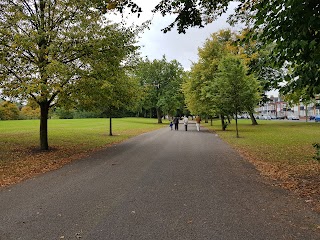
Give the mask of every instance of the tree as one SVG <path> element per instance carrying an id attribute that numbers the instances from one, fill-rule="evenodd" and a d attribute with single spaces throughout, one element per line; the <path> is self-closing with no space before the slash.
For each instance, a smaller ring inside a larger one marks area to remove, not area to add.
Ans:
<path id="1" fill-rule="evenodd" d="M 119 73 L 115 78 L 100 80 L 100 85 L 95 86 L 97 93 L 93 101 L 90 101 L 90 106 L 84 108 L 87 109 L 92 109 L 100 111 L 109 117 L 109 135 L 111 136 L 113 135 L 112 128 L 112 119 L 118 111 L 125 109 L 134 109 L 140 96 L 140 91 L 138 82 L 133 78 L 125 75 L 121 76 Z"/>
<path id="2" fill-rule="evenodd" d="M 163 0 L 159 1 L 152 12 L 160 12 L 163 16 L 167 14 L 171 14 L 173 13 L 177 15 L 176 20 L 163 30 L 165 32 L 170 31 L 176 24 L 179 33 L 184 33 L 188 27 L 192 27 L 196 26 L 201 27 L 210 22 L 211 22 L 224 12 L 226 11 L 229 4 L 233 0 Z M 92 4 L 98 5 L 101 12 L 113 11 L 115 9 L 121 13 L 126 9 L 124 8 L 129 8 L 132 13 L 137 13 L 138 18 L 142 12 L 141 7 L 132 0 L 106 0 L 102 1 L 98 0 L 94 0 Z"/>
<path id="3" fill-rule="evenodd" d="M 296 89 L 307 89 L 310 96 L 320 93 L 320 17 L 320 3 L 316 0 L 292 0 L 288 1 L 278 0 L 261 0 L 257 1 L 245 0 L 240 0 L 235 14 L 239 21 L 245 21 L 247 26 L 251 28 L 253 36 L 258 37 L 263 46 L 267 46 L 271 43 L 275 44 L 273 51 L 274 55 L 272 61 L 275 67 L 281 68 L 289 61 L 294 69 L 293 76 L 295 80 L 284 86 L 280 87 L 284 92 L 292 92 Z M 227 10 L 232 0 L 161 0 L 153 11 L 159 12 L 163 15 L 170 14 L 175 14 L 176 18 L 170 25 L 162 30 L 165 32 L 169 31 L 176 26 L 179 33 L 184 33 L 190 27 L 202 27 L 207 24 L 212 22 L 218 16 Z M 286 76 L 289 81 L 291 76 Z"/>
<path id="4" fill-rule="evenodd" d="M 22 99 L 34 99 L 40 107 L 40 147 L 43 151 L 48 149 L 48 127 L 47 122 L 49 109 L 60 102 L 67 102 L 77 82 L 86 79 L 88 75 L 91 75 L 93 70 L 89 60 L 95 58 L 97 52 L 108 52 L 110 56 L 118 56 L 118 46 L 113 43 L 112 36 L 124 31 L 119 26 L 110 24 L 96 9 L 98 4 L 86 0 L 52 1 L 39 0 L 35 1 L 22 1 L 0 0 L 1 15 L 0 20 L 0 73 L 1 87 L 4 95 L 12 96 Z M 119 42 L 122 48 L 126 48 L 126 42 Z M 102 61 L 110 61 L 110 58 L 106 58 Z"/>
<path id="5" fill-rule="evenodd" d="M 210 116 L 220 116 L 223 131 L 227 125 L 224 123 L 225 116 L 233 115 L 228 105 L 223 102 L 221 98 L 215 98 L 216 90 L 216 75 L 218 72 L 218 66 L 223 57 L 228 54 L 239 54 L 239 50 L 238 46 L 234 44 L 237 38 L 236 34 L 228 30 L 222 30 L 213 34 L 212 34 L 210 39 L 207 39 L 203 47 L 199 48 L 198 51 L 199 61 L 192 66 L 188 80 L 184 83 L 183 88 L 188 108 L 195 114 L 200 114 Z"/>
<path id="6" fill-rule="evenodd" d="M 15 120 L 19 119 L 20 115 L 19 113 L 19 109 L 16 104 L 13 103 L 8 101 L 4 101 L 0 103 L 0 120 Z"/>
<path id="7" fill-rule="evenodd" d="M 260 89 L 259 85 L 248 72 L 244 66 L 250 62 L 253 58 L 249 52 L 249 48 L 241 46 L 238 42 L 239 36 L 229 30 L 222 30 L 211 35 L 211 38 L 206 41 L 203 47 L 198 50 L 199 61 L 193 65 L 191 71 L 183 85 L 183 89 L 188 108 L 195 114 L 202 114 L 212 116 L 220 116 L 222 129 L 226 129 L 225 117 L 233 116 L 235 114 L 234 103 L 230 104 L 230 97 L 226 97 L 227 95 L 226 91 L 230 88 L 232 82 L 226 80 L 226 76 L 224 80 L 217 76 L 222 76 L 221 69 L 222 62 L 227 62 L 236 66 L 229 58 L 237 59 L 238 63 L 243 68 L 241 71 L 236 69 L 228 69 L 237 73 L 233 76 L 237 78 L 236 74 L 243 74 L 238 76 L 241 80 L 242 85 L 246 84 L 246 89 L 244 90 L 238 86 L 237 89 L 242 92 L 235 95 L 242 94 L 241 102 L 241 111 L 246 111 L 253 115 L 254 109 L 260 98 L 257 95 Z M 236 116 L 241 112 L 238 108 Z M 226 56 L 229 56 L 228 61 L 226 60 Z"/>
<path id="8" fill-rule="evenodd" d="M 266 102 L 270 100 L 265 93 L 274 89 L 278 89 L 278 84 L 279 80 L 283 80 L 284 73 L 280 70 L 274 68 L 269 56 L 272 54 L 273 44 L 266 46 L 262 49 L 258 48 L 262 43 L 258 41 L 248 38 L 250 31 L 249 29 L 244 29 L 237 36 L 237 40 L 233 43 L 238 47 L 239 56 L 243 59 L 245 63 L 248 67 L 248 74 L 254 74 L 258 81 L 261 88 L 261 97 L 260 102 Z M 255 109 L 248 110 L 253 126 L 258 124 L 253 114 Z"/>
<path id="9" fill-rule="evenodd" d="M 23 119 L 39 119 L 40 117 L 40 110 L 39 106 L 36 102 L 31 99 L 30 99 L 25 106 L 21 106 L 21 115 Z"/>
<path id="10" fill-rule="evenodd" d="M 193 64 L 189 76 L 183 85 L 184 94 L 185 94 L 186 103 L 191 112 L 196 115 L 208 115 L 213 116 L 220 113 L 217 109 L 215 103 L 211 102 L 210 89 L 210 85 L 214 80 L 214 76 L 217 72 L 220 59 L 226 54 L 225 40 L 229 38 L 231 34 L 229 30 L 223 30 L 219 32 L 212 34 L 210 39 L 207 39 L 203 47 L 198 49 L 199 62 Z"/>
<path id="11" fill-rule="evenodd" d="M 176 13 L 177 16 L 174 21 L 167 27 L 162 30 L 165 32 L 170 31 L 176 25 L 179 33 L 185 33 L 186 29 L 190 27 L 202 27 L 206 24 L 210 23 L 227 10 L 229 4 L 232 0 L 168 0 L 161 0 L 159 4 L 155 7 L 156 8 L 152 11 L 159 12 L 163 15 L 174 13 Z"/>
<path id="12" fill-rule="evenodd" d="M 21 113 L 23 117 L 23 118 L 28 119 L 39 119 L 40 115 L 40 110 L 39 108 L 35 109 L 34 109 L 30 106 L 25 106 L 21 108 Z"/>
<path id="13" fill-rule="evenodd" d="M 136 35 L 145 28 L 133 30 L 131 29 L 119 29 L 106 37 L 108 45 L 109 51 L 100 51 L 101 47 L 103 50 L 105 42 L 101 42 L 101 44 L 93 53 L 95 58 L 84 58 L 83 62 L 92 67 L 90 72 L 76 83 L 72 94 L 72 98 L 76 102 L 75 106 L 80 109 L 97 111 L 108 116 L 110 120 L 109 129 L 109 135 L 112 136 L 112 117 L 116 115 L 119 110 L 134 108 L 140 96 L 140 91 L 138 83 L 134 77 L 133 79 L 133 71 L 137 63 L 137 54 Z"/>
<path id="14" fill-rule="evenodd" d="M 155 108 L 157 113 L 158 123 L 162 123 L 162 120 L 161 120 L 163 113 L 172 114 L 176 112 L 179 107 L 181 107 L 183 100 L 181 89 L 181 84 L 183 79 L 184 71 L 180 63 L 175 60 L 168 62 L 164 55 L 161 60 L 155 60 L 151 61 L 147 59 L 141 62 L 135 74 L 136 77 L 144 88 L 145 94 L 146 92 L 145 100 L 148 100 L 147 106 Z"/>
<path id="15" fill-rule="evenodd" d="M 219 102 L 222 102 L 224 106 L 228 106 L 232 113 L 235 117 L 236 125 L 236 136 L 239 137 L 238 126 L 238 114 L 248 109 L 255 107 L 259 99 L 259 93 L 257 92 L 258 84 L 256 80 L 253 76 L 247 75 L 247 70 L 242 60 L 237 56 L 232 55 L 228 55 L 222 59 L 218 67 L 219 72 L 216 74 L 217 78 L 215 84 L 215 90 L 216 94 L 214 95 L 213 99 Z"/>
<path id="16" fill-rule="evenodd" d="M 208 71 L 208 69 L 204 69 L 203 65 L 199 63 L 194 63 L 189 74 L 187 75 L 182 86 L 183 94 L 184 92 L 185 102 L 187 107 L 193 115 L 215 116 L 217 113 L 218 115 L 216 105 L 209 101 L 208 98 L 210 93 L 208 87 L 209 83 L 212 79 L 208 78 L 206 70 Z"/>
<path id="17" fill-rule="evenodd" d="M 249 11 L 257 13 L 252 17 L 255 24 L 254 30 L 259 40 L 265 45 L 272 43 L 274 44 L 273 54 L 274 65 L 280 68 L 290 61 L 293 72 L 291 76 L 287 75 L 287 80 L 295 79 L 282 88 L 286 92 L 294 91 L 297 89 L 304 89 L 312 96 L 316 93 L 320 93 L 320 17 L 319 13 L 320 9 L 320 5 L 318 1 L 312 0 L 293 0 L 289 1 L 273 0 L 261 0 L 249 6 Z"/>

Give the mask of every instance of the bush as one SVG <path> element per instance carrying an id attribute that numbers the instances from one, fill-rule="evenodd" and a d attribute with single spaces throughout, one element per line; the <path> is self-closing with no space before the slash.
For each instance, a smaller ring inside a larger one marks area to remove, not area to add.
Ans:
<path id="1" fill-rule="evenodd" d="M 33 109 L 31 106 L 26 106 L 22 107 L 21 111 L 21 115 L 23 119 L 39 119 L 40 117 L 40 108 Z"/>
<path id="2" fill-rule="evenodd" d="M 314 143 L 312 144 L 316 151 L 316 154 L 313 158 L 318 161 L 320 162 L 320 144 L 318 143 Z"/>
<path id="3" fill-rule="evenodd" d="M 73 119 L 74 117 L 74 110 L 67 110 L 63 108 L 56 108 L 54 111 L 53 115 L 57 116 L 57 118 L 62 119 Z"/>
<path id="4" fill-rule="evenodd" d="M 6 101 L 0 103 L 0 119 L 3 120 L 16 120 L 20 119 L 20 113 L 19 109 L 16 104 Z"/>

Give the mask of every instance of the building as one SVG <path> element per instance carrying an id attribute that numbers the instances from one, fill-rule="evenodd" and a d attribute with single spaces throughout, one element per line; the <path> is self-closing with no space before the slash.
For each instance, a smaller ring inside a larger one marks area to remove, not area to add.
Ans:
<path id="1" fill-rule="evenodd" d="M 258 106 L 257 106 L 255 110 L 257 115 L 262 116 L 274 116 L 278 118 L 283 118 L 288 116 L 293 115 L 300 118 L 305 118 L 307 114 L 307 116 L 311 116 L 320 115 L 320 95 L 315 97 L 314 101 L 306 106 L 301 102 L 297 105 L 290 106 L 287 102 L 282 99 L 284 98 L 280 95 L 277 97 L 271 96 L 269 97 L 269 101 L 265 103 L 262 103 Z"/>

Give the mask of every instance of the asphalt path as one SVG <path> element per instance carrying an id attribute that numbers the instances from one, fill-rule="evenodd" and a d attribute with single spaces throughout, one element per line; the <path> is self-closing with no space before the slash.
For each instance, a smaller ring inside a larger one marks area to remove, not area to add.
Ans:
<path id="1" fill-rule="evenodd" d="M 305 202 L 294 195 L 269 183 L 261 177 L 255 169 L 217 136 L 203 129 L 197 133 L 194 124 L 189 124 L 189 130 L 185 132 L 181 123 L 179 131 L 170 131 L 169 127 L 141 135 L 96 153 L 91 156 L 72 163 L 60 169 L 4 189 L 0 191 L 0 240 L 21 239 L 35 240 L 68 239 L 113 239 L 117 240 L 138 239 L 148 239 L 152 240 L 163 239 L 181 240 L 196 239 L 247 239 L 320 239 L 319 228 L 320 216 L 311 210 Z"/>

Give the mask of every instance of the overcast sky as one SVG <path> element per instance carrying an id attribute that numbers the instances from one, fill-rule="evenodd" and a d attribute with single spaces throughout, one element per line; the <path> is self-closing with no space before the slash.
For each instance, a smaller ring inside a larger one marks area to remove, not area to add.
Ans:
<path id="1" fill-rule="evenodd" d="M 222 29 L 231 28 L 226 21 L 229 14 L 233 12 L 233 10 L 236 6 L 236 4 L 231 4 L 228 12 L 212 23 L 200 29 L 198 28 L 191 28 L 187 30 L 186 34 L 178 34 L 176 28 L 165 34 L 160 30 L 166 27 L 174 20 L 175 16 L 169 16 L 163 17 L 159 14 L 153 15 L 151 11 L 160 0 L 134 0 L 141 7 L 143 11 L 139 19 L 136 15 L 130 15 L 127 20 L 129 22 L 133 22 L 137 24 L 147 20 L 152 19 L 152 23 L 149 30 L 146 30 L 141 36 L 140 43 L 142 56 L 147 56 L 150 60 L 161 59 L 164 54 L 169 61 L 175 59 L 181 63 L 185 70 L 189 70 L 192 62 L 196 62 L 197 60 L 198 47 L 202 47 L 206 39 L 210 37 L 211 34 Z"/>

